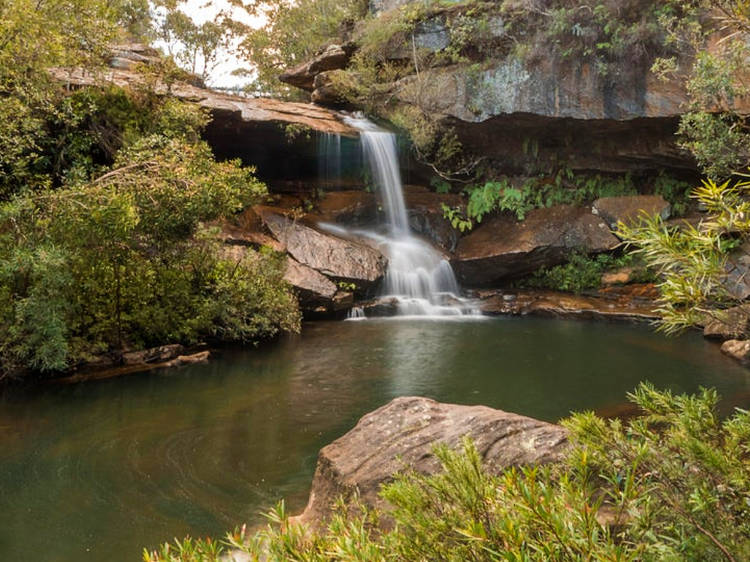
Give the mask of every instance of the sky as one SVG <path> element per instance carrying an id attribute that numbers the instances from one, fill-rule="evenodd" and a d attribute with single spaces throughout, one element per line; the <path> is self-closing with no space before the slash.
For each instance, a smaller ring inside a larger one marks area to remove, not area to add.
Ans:
<path id="1" fill-rule="evenodd" d="M 235 19 L 247 25 L 254 27 L 261 27 L 265 22 L 265 18 L 261 16 L 251 16 L 244 11 L 233 8 L 224 0 L 185 0 L 180 9 L 189 16 L 197 25 L 214 19 L 221 10 L 230 10 Z M 208 85 L 214 87 L 225 87 L 229 88 L 243 86 L 249 82 L 249 78 L 232 76 L 232 71 L 240 67 L 248 68 L 247 64 L 237 59 L 229 49 L 221 54 L 219 58 L 219 63 L 207 81 Z M 165 43 L 158 41 L 154 45 L 161 48 L 166 52 Z"/>

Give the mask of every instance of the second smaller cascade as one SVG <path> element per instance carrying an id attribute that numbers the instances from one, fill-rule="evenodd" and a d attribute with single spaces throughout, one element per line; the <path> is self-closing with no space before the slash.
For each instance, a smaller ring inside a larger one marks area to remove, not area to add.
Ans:
<path id="1" fill-rule="evenodd" d="M 367 233 L 375 238 L 389 259 L 389 265 L 385 278 L 381 299 L 395 299 L 398 316 L 440 317 L 472 315 L 477 317 L 480 313 L 470 300 L 461 297 L 458 283 L 448 260 L 430 244 L 412 234 L 409 227 L 398 160 L 396 138 L 394 134 L 363 118 L 349 118 L 348 123 L 360 131 L 360 137 L 365 157 L 377 188 L 382 195 L 386 220 L 386 230 L 385 234 Z"/>

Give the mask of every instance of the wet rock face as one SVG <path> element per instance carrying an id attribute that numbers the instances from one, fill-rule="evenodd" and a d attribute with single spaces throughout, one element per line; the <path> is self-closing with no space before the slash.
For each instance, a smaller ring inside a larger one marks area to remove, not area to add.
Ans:
<path id="1" fill-rule="evenodd" d="M 420 186 L 405 186 L 405 198 L 410 228 L 444 251 L 451 253 L 456 249 L 459 239 L 459 232 L 451 226 L 450 221 L 444 217 L 443 205 L 450 207 L 462 207 L 464 202 L 460 195 L 447 193 L 443 194 L 432 192 Z"/>
<path id="2" fill-rule="evenodd" d="M 342 191 L 328 192 L 317 204 L 316 212 L 321 221 L 356 226 L 368 225 L 374 223 L 378 217 L 377 200 L 374 194 L 363 191 L 348 190 Z"/>
<path id="3" fill-rule="evenodd" d="M 431 450 L 436 444 L 443 443 L 454 449 L 460 448 L 464 436 L 471 437 L 480 453 L 485 468 L 492 473 L 499 473 L 506 467 L 553 462 L 561 459 L 567 444 L 566 431 L 561 427 L 522 416 L 485 407 L 444 404 L 420 397 L 404 397 L 395 399 L 388 404 L 362 418 L 350 432 L 322 449 L 319 456 L 309 501 L 304 513 L 296 519 L 314 526 L 322 525 L 329 514 L 332 503 L 341 495 L 350 496 L 357 490 L 362 501 L 371 506 L 385 507 L 378 494 L 381 485 L 389 481 L 396 472 L 409 467 L 427 475 L 439 471 L 439 464 Z"/>
<path id="4" fill-rule="evenodd" d="M 592 254 L 611 250 L 619 245 L 619 241 L 604 222 L 584 209 L 566 205 L 533 210 L 522 223 L 506 216 L 493 218 L 482 224 L 469 235 L 461 239 L 451 262 L 460 282 L 466 286 L 477 287 L 488 286 L 503 279 L 516 277 L 533 272 L 543 266 L 548 267 L 564 262 L 574 249 Z"/>

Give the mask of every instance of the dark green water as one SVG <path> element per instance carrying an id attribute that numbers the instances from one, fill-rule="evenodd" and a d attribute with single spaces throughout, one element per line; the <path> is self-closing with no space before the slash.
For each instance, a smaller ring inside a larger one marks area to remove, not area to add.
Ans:
<path id="1" fill-rule="evenodd" d="M 716 387 L 731 405 L 750 406 L 750 375 L 695 333 L 676 339 L 663 338 L 645 327 L 531 319 L 500 319 L 477 322 L 385 321 L 318 323 L 305 326 L 305 334 L 258 350 L 228 353 L 206 365 L 76 385 L 47 387 L 37 391 L 7 391 L 0 398 L 0 561 L 140 560 L 141 548 L 186 535 L 218 535 L 240 523 L 259 523 L 259 512 L 285 496 L 294 512 L 304 506 L 319 448 L 349 430 L 360 416 L 399 395 L 424 395 L 443 401 L 484 404 L 553 421 L 578 408 L 617 412 L 627 392 L 643 379 L 677 391 L 695 391 L 700 385 Z"/>

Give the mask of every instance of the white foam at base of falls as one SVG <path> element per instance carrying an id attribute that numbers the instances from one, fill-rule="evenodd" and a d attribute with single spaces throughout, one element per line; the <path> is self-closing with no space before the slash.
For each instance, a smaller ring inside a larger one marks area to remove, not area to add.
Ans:
<path id="1" fill-rule="evenodd" d="M 400 172 L 395 135 L 364 118 L 352 117 L 347 120 L 348 124 L 359 130 L 363 152 L 376 188 L 381 195 L 386 219 L 385 232 L 359 230 L 353 231 L 329 224 L 319 225 L 335 234 L 364 237 L 375 243 L 388 258 L 389 263 L 379 300 L 393 304 L 398 318 L 482 318 L 481 314 L 472 301 L 461 296 L 459 286 L 449 262 L 436 248 L 410 232 Z M 360 320 L 366 316 L 362 308 L 357 307 L 349 313 L 349 319 Z M 339 158 L 340 146 L 326 136 L 325 143 L 326 151 L 333 149 Z M 326 160 L 326 172 L 341 167 Z"/>

